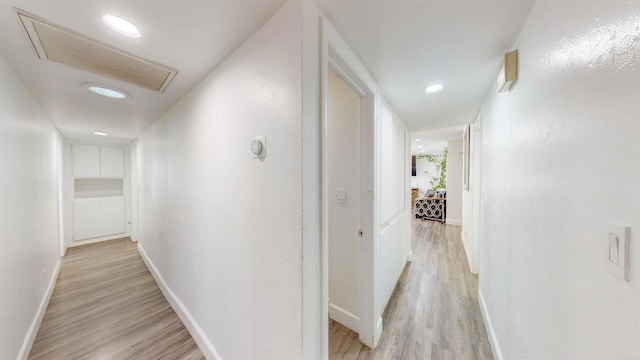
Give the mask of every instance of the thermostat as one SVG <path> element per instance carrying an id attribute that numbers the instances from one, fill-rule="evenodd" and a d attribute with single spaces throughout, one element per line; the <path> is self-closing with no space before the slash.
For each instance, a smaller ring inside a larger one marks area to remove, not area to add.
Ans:
<path id="1" fill-rule="evenodd" d="M 250 148 L 254 158 L 258 159 L 262 159 L 266 157 L 266 135 L 261 135 L 263 136 L 259 136 L 252 139 L 251 142 Z"/>

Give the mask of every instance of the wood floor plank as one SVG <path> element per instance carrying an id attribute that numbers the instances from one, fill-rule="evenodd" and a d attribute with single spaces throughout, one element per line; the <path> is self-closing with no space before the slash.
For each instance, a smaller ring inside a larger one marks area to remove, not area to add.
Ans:
<path id="1" fill-rule="evenodd" d="M 67 249 L 67 255 L 63 258 L 61 270 L 53 294 L 29 357 L 34 360 L 81 359 L 205 359 L 197 345 L 164 297 L 137 251 L 137 244 L 126 238 Z"/>
<path id="2" fill-rule="evenodd" d="M 372 351 L 359 342 L 357 334 L 331 319 L 329 323 L 329 349 L 330 359 L 339 360 L 347 359 L 368 360 L 421 359 L 442 360 L 446 359 L 465 360 L 488 360 L 493 358 L 477 299 L 477 276 L 470 273 L 460 236 L 460 227 L 442 224 L 438 222 L 414 220 L 412 224 L 413 230 L 412 242 L 413 262 L 407 265 L 402 274 L 383 316 L 383 333 L 376 349 Z"/>

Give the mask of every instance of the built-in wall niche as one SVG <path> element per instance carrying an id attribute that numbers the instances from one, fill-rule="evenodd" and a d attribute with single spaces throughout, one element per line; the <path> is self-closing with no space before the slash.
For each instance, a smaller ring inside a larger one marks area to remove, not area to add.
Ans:
<path id="1" fill-rule="evenodd" d="M 123 179 L 74 179 L 74 198 L 81 198 L 106 197 L 113 196 L 124 196 L 124 184 Z"/>

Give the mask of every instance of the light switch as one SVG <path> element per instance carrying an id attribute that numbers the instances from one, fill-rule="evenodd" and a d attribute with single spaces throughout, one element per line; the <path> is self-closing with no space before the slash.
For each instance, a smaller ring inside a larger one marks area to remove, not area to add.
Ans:
<path id="1" fill-rule="evenodd" d="M 342 204 L 346 204 L 347 200 L 347 195 L 346 190 L 342 189 L 337 189 L 336 192 L 336 202 Z"/>
<path id="2" fill-rule="evenodd" d="M 630 264 L 630 227 L 615 222 L 609 221 L 607 227 L 608 255 L 608 267 L 610 272 L 616 276 L 629 282 Z"/>
<path id="3" fill-rule="evenodd" d="M 616 235 L 609 233 L 609 262 L 615 264 L 619 264 L 619 239 Z"/>

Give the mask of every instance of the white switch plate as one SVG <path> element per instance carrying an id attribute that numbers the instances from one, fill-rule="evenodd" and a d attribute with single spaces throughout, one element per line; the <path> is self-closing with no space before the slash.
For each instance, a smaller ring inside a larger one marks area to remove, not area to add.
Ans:
<path id="1" fill-rule="evenodd" d="M 618 265 L 619 263 L 619 247 L 620 243 L 619 238 L 618 236 L 611 233 L 610 232 L 608 236 L 609 238 L 609 261 L 610 263 Z"/>
<path id="2" fill-rule="evenodd" d="M 629 281 L 630 265 L 630 227 L 611 221 L 609 221 L 607 227 L 607 261 L 610 272 L 620 278 Z"/>
<path id="3" fill-rule="evenodd" d="M 347 195 L 346 190 L 342 189 L 337 189 L 336 192 L 335 196 L 336 198 L 336 202 L 342 204 L 346 204 L 347 200 Z"/>

